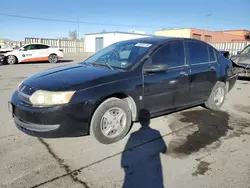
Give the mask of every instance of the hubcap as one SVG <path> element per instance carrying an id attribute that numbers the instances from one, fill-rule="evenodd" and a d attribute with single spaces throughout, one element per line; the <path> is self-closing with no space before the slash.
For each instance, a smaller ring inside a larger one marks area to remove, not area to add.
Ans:
<path id="1" fill-rule="evenodd" d="M 51 55 L 50 57 L 50 61 L 53 62 L 57 62 L 57 56 L 55 55 Z"/>
<path id="2" fill-rule="evenodd" d="M 214 96 L 214 101 L 216 105 L 220 105 L 223 101 L 224 97 L 224 89 L 221 87 L 220 87 L 216 89 Z"/>
<path id="3" fill-rule="evenodd" d="M 15 62 L 15 57 L 13 56 L 9 56 L 7 61 L 8 61 L 9 64 L 14 64 Z"/>
<path id="4" fill-rule="evenodd" d="M 123 109 L 119 108 L 112 108 L 105 112 L 101 120 L 101 125 L 100 123 L 102 133 L 107 137 L 111 138 L 120 135 L 123 131 L 125 127 L 127 122 L 127 118 L 125 113 Z"/>

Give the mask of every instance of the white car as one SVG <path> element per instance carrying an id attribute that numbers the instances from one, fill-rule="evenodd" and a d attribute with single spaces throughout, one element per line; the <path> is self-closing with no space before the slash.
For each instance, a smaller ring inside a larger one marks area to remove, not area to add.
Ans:
<path id="1" fill-rule="evenodd" d="M 63 50 L 59 48 L 48 46 L 50 45 L 40 44 L 27 44 L 17 49 L 13 49 L 13 51 L 8 52 L 4 53 L 5 59 L 5 60 L 7 63 L 8 64 L 13 64 L 25 62 L 31 62 L 44 61 L 48 61 L 51 63 L 55 63 L 59 60 L 57 59 L 62 59 L 64 55 L 63 54 Z"/>

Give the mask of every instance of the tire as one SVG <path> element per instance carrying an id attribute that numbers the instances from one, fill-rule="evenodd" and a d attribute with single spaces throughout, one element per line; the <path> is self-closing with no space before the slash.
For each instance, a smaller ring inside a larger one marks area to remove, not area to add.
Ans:
<path id="1" fill-rule="evenodd" d="M 125 102 L 117 98 L 110 98 L 102 103 L 96 110 L 93 115 L 92 118 L 90 126 L 90 134 L 94 136 L 96 140 L 103 144 L 109 144 L 117 142 L 124 138 L 127 134 L 131 127 L 132 123 L 132 114 L 130 109 Z M 119 119 L 115 113 L 119 111 L 117 110 L 120 109 L 120 115 L 124 114 L 120 121 Z M 106 117 L 106 114 L 109 114 L 112 119 L 110 122 Z M 112 124 L 116 123 L 119 128 L 118 129 L 114 128 L 113 128 L 111 132 L 110 128 L 117 126 Z M 109 133 L 105 135 L 104 131 L 105 132 L 109 132 Z M 114 116 L 110 115 L 111 111 Z M 114 118 L 117 117 L 116 121 Z"/>
<path id="2" fill-rule="evenodd" d="M 225 83 L 221 82 L 217 82 L 213 89 L 212 90 L 208 99 L 205 103 L 205 107 L 212 110 L 219 110 L 223 104 L 224 103 L 227 92 Z M 221 93 L 222 98 L 216 96 L 217 93 L 218 95 L 218 92 Z"/>
<path id="3" fill-rule="evenodd" d="M 8 57 L 7 55 L 6 62 L 6 63 L 10 65 L 17 64 L 18 62 L 18 61 L 17 57 L 13 55 L 9 55 Z"/>
<path id="4" fill-rule="evenodd" d="M 48 61 L 51 63 L 57 63 L 58 61 L 58 56 L 55 54 L 51 54 L 50 56 L 49 54 Z"/>

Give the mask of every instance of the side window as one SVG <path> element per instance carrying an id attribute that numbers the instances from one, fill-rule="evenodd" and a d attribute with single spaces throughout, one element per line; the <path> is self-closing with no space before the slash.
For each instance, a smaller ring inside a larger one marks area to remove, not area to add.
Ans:
<path id="1" fill-rule="evenodd" d="M 152 57 L 152 63 L 155 64 L 160 64 L 164 63 L 167 64 L 168 67 L 175 67 L 184 65 L 185 63 L 184 47 L 183 42 L 179 41 L 175 41 L 177 42 L 171 42 L 160 48 Z"/>
<path id="2" fill-rule="evenodd" d="M 27 51 L 28 50 L 32 50 L 34 47 L 34 45 L 28 45 L 23 48 Z"/>
<path id="3" fill-rule="evenodd" d="M 212 47 L 208 46 L 209 54 L 209 58 L 210 62 L 215 62 L 216 60 L 214 49 Z"/>
<path id="4" fill-rule="evenodd" d="M 37 45 L 37 48 L 40 49 L 48 49 L 50 47 L 46 45 Z"/>
<path id="5" fill-rule="evenodd" d="M 208 50 L 207 47 L 208 45 L 204 43 L 198 42 L 188 41 L 187 44 L 188 49 L 187 49 L 189 61 L 190 64 L 197 64 L 202 63 L 209 62 Z"/>

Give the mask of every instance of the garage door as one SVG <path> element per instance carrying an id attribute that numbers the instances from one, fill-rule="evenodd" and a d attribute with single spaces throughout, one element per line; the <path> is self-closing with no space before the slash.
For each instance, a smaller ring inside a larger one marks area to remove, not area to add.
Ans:
<path id="1" fill-rule="evenodd" d="M 103 44 L 104 46 L 103 41 L 103 37 L 96 37 L 95 40 L 95 52 L 99 51 L 99 50 L 103 49 Z"/>

